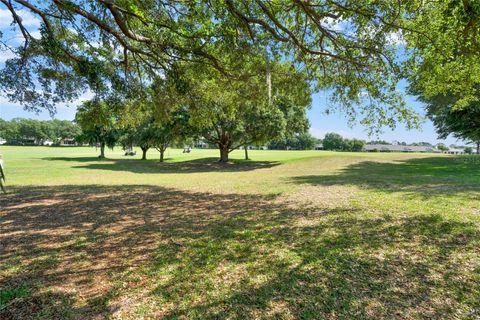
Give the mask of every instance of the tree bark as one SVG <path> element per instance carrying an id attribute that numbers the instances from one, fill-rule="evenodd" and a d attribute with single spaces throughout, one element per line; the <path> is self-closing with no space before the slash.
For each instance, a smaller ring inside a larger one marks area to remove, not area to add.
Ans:
<path id="1" fill-rule="evenodd" d="M 141 160 L 147 160 L 147 152 L 149 148 L 147 147 L 141 147 L 142 152 L 142 156 Z"/>
<path id="2" fill-rule="evenodd" d="M 245 160 L 249 160 L 248 151 L 248 146 L 244 146 L 245 156 Z"/>
<path id="3" fill-rule="evenodd" d="M 163 162 L 164 162 L 164 154 L 165 150 L 166 149 L 162 148 L 160 150 L 160 160 L 158 161 Z"/>
<path id="4" fill-rule="evenodd" d="M 223 145 L 219 145 L 220 153 L 220 158 L 219 162 L 225 163 L 228 162 L 229 158 L 229 152 L 228 147 Z"/>
<path id="5" fill-rule="evenodd" d="M 476 145 L 477 145 L 477 149 L 476 147 L 477 151 L 477 154 L 480 155 L 480 141 L 478 141 Z"/>
<path id="6" fill-rule="evenodd" d="M 105 142 L 101 142 L 100 147 L 100 153 L 99 158 L 105 158 Z"/>

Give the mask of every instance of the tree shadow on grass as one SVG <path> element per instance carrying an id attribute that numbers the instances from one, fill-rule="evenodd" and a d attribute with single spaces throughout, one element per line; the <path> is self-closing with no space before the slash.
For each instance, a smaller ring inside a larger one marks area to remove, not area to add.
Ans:
<path id="1" fill-rule="evenodd" d="M 45 160 L 56 161 L 65 161 L 80 162 L 85 162 L 85 164 L 73 166 L 73 168 L 82 168 L 98 170 L 127 171 L 138 173 L 177 173 L 214 172 L 235 172 L 248 171 L 266 168 L 270 168 L 279 165 L 281 162 L 271 161 L 257 161 L 233 160 L 228 163 L 222 163 L 218 162 L 218 158 L 211 157 L 177 162 L 168 162 L 168 159 L 161 163 L 157 160 L 148 160 L 146 161 L 134 159 L 107 159 L 99 160 L 98 158 L 86 157 L 75 158 L 61 157 L 42 158 Z M 87 162 L 95 162 L 89 164 Z"/>
<path id="2" fill-rule="evenodd" d="M 253 267 L 236 280 L 230 295 L 195 306 L 178 307 L 164 318 L 173 319 L 185 317 L 199 319 L 217 319 L 230 318 L 247 319 L 260 318 L 328 319 L 375 318 L 414 319 L 418 318 L 441 319 L 451 318 L 454 314 L 468 316 L 480 316 L 479 286 L 480 282 L 480 269 L 476 258 L 477 268 L 470 274 L 465 272 L 469 267 L 456 259 L 463 250 L 473 255 L 477 255 L 480 236 L 478 228 L 473 224 L 447 221 L 438 215 L 398 219 L 392 226 L 387 219 L 363 220 L 356 219 L 349 215 L 336 217 L 332 222 L 313 227 L 291 227 L 278 230 L 279 235 L 270 238 L 270 242 L 289 247 L 294 259 L 289 261 L 277 255 L 267 258 L 248 253 L 245 262 Z M 164 297 L 174 297 L 180 301 L 182 297 L 177 294 L 188 292 L 183 298 L 196 295 L 192 282 L 209 283 L 209 279 L 194 272 L 187 275 L 177 272 L 167 283 L 157 287 L 152 293 Z M 195 264 L 198 260 L 190 250 L 187 254 L 175 254 L 168 264 Z M 259 252 L 251 247 L 262 247 L 252 238 L 249 251 Z M 217 259 L 222 262 L 233 260 L 227 255 Z M 255 281 L 259 274 L 268 280 Z M 217 253 L 222 255 L 226 248 L 222 247 Z M 335 230 L 334 234 L 328 234 L 328 229 Z"/>
<path id="3" fill-rule="evenodd" d="M 0 317 L 28 319 L 37 317 L 86 319 L 110 317 L 117 318 L 171 318 L 217 319 L 228 318 L 244 319 L 259 318 L 434 318 L 443 319 L 480 310 L 478 298 L 480 274 L 479 250 L 480 232 L 474 223 L 447 219 L 440 215 L 398 216 L 385 215 L 372 217 L 354 208 L 307 208 L 287 206 L 276 196 L 267 196 L 189 192 L 166 188 L 139 185 L 115 187 L 77 186 L 25 188 L 0 198 L 0 291 L 25 286 L 29 288 L 29 295 L 0 311 Z"/>
<path id="4" fill-rule="evenodd" d="M 352 185 L 364 188 L 387 192 L 401 192 L 418 196 L 429 197 L 447 195 L 465 194 L 479 200 L 480 182 L 480 171 L 477 163 L 467 161 L 462 157 L 429 157 L 429 158 L 398 160 L 394 162 L 384 162 L 364 161 L 350 165 L 331 175 L 317 175 L 299 176 L 291 178 L 294 183 L 326 186 L 339 185 Z"/>

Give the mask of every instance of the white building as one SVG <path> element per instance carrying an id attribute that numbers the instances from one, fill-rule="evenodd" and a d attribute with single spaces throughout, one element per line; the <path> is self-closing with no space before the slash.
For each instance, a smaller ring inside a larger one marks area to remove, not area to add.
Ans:
<path id="1" fill-rule="evenodd" d="M 372 144 L 368 144 L 364 146 L 364 150 L 368 152 L 414 152 L 435 153 L 439 153 L 440 151 L 434 147 L 428 146 L 415 146 L 393 145 L 388 145 Z"/>

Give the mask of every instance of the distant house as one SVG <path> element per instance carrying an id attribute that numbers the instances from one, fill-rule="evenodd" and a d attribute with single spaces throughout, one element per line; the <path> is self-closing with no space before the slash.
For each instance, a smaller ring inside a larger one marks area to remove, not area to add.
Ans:
<path id="1" fill-rule="evenodd" d="M 38 143 L 36 138 L 32 137 L 22 137 L 21 144 L 24 145 L 39 145 L 39 143 Z"/>
<path id="2" fill-rule="evenodd" d="M 250 150 L 268 150 L 268 146 L 249 146 L 251 145 L 247 146 L 247 149 Z M 244 150 L 245 147 L 243 146 L 239 146 L 238 150 Z"/>
<path id="3" fill-rule="evenodd" d="M 4 139 L 0 137 L 0 145 L 6 144 L 7 141 Z"/>
<path id="4" fill-rule="evenodd" d="M 320 143 L 315 145 L 315 150 L 323 150 L 324 148 L 323 149 L 323 144 Z"/>
<path id="5" fill-rule="evenodd" d="M 71 138 L 65 138 L 61 140 L 60 141 L 59 145 L 62 146 L 72 146 L 76 145 L 75 139 Z"/>
<path id="6" fill-rule="evenodd" d="M 364 151 L 369 152 L 411 152 L 434 153 L 439 153 L 440 151 L 434 147 L 428 146 L 415 146 L 393 145 L 370 144 L 369 144 L 368 144 L 364 146 Z"/>
<path id="7" fill-rule="evenodd" d="M 210 147 L 210 145 L 206 142 L 202 140 L 200 140 L 194 143 L 194 148 L 201 149 L 206 149 Z"/>
<path id="8" fill-rule="evenodd" d="M 450 148 L 450 149 L 443 152 L 443 153 L 448 154 L 465 154 L 465 150 L 464 149 Z"/>

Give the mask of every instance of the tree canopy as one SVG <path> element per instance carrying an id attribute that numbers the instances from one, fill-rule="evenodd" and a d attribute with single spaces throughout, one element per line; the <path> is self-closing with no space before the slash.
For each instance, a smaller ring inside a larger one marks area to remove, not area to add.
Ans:
<path id="1" fill-rule="evenodd" d="M 118 140 L 119 135 L 117 123 L 118 121 L 118 113 L 114 111 L 117 109 L 113 106 L 112 106 L 115 102 L 111 100 L 109 101 L 94 99 L 83 103 L 77 110 L 75 121 L 82 129 L 82 134 L 77 139 L 80 141 L 89 143 L 95 145 L 99 144 L 100 150 L 99 158 L 105 158 L 105 147 L 107 146 L 113 148 Z"/>
<path id="2" fill-rule="evenodd" d="M 241 146 L 265 144 L 270 141 L 284 136 L 306 131 L 309 125 L 305 110 L 310 106 L 310 85 L 303 73 L 299 72 L 288 63 L 277 61 L 271 61 L 267 64 L 257 55 L 244 60 L 244 72 L 252 74 L 247 81 L 231 81 L 215 69 L 195 68 L 187 70 L 189 85 L 188 93 L 184 102 L 188 109 L 190 125 L 205 139 L 219 148 L 221 161 L 227 161 L 229 152 Z"/>
<path id="3" fill-rule="evenodd" d="M 99 100 L 114 94 L 128 100 L 147 94 L 152 85 L 167 78 L 174 79 L 176 89 L 185 82 L 184 66 L 209 74 L 216 74 L 235 91 L 256 77 L 268 74 L 269 62 L 282 61 L 303 75 L 313 91 L 323 89 L 330 93 L 335 106 L 340 108 L 351 122 L 358 121 L 374 132 L 385 126 L 393 128 L 401 121 L 411 128 L 418 126 L 418 114 L 407 106 L 397 89 L 398 81 L 404 76 L 410 81 L 409 91 L 428 104 L 447 98 L 452 112 L 472 108 L 479 103 L 480 66 L 479 62 L 480 6 L 473 0 L 422 1 L 418 0 L 398 1 L 381 0 L 329 1 L 202 0 L 198 1 L 116 0 L 0 0 L 0 5 L 11 13 L 12 27 L 24 38 L 21 43 L 8 41 L 9 33 L 1 34 L 1 49 L 10 51 L 15 58 L 7 60 L 0 72 L 0 93 L 12 101 L 20 103 L 30 110 L 44 109 L 54 112 L 56 103 L 73 101 L 88 90 L 93 91 Z M 40 33 L 32 31 L 22 18 L 26 11 L 40 21 Z M 427 107 L 431 119 L 435 108 Z M 267 116 L 274 116 L 276 111 L 270 109 Z M 186 86 L 182 90 L 195 90 L 193 86 Z M 247 113 L 253 109 L 241 105 Z M 253 140 L 266 140 L 258 135 Z M 251 68 L 253 64 L 264 67 Z"/>
<path id="4" fill-rule="evenodd" d="M 405 22 L 412 28 L 428 36 L 421 37 L 414 33 L 406 33 L 406 44 L 411 53 L 406 63 L 407 71 L 406 75 L 409 81 L 409 93 L 417 96 L 426 106 L 427 116 L 433 121 L 440 138 L 446 138 L 450 133 L 459 138 L 476 142 L 480 142 L 480 122 L 479 118 L 480 94 L 480 26 L 478 22 L 480 17 L 480 6 L 477 2 L 469 0 L 461 1 L 450 1 L 430 2 L 426 3 Z"/>
<path id="5" fill-rule="evenodd" d="M 62 140 L 75 138 L 80 134 L 81 130 L 78 125 L 66 120 L 50 120 L 46 121 L 30 119 L 15 118 L 9 121 L 6 121 L 0 118 L 0 138 L 5 139 L 7 144 L 38 144 L 40 145 L 48 142 L 55 145 L 61 144 Z"/>
<path id="6" fill-rule="evenodd" d="M 73 100 L 87 89 L 100 93 L 115 90 L 130 97 L 149 85 L 158 76 L 172 71 L 172 66 L 179 62 L 199 64 L 213 68 L 229 79 L 244 81 L 249 76 L 240 65 L 242 59 L 225 58 L 225 51 L 240 58 L 256 51 L 264 52 L 266 58 L 287 60 L 298 69 L 306 70 L 315 87 L 330 89 L 335 99 L 352 119 L 357 116 L 367 126 L 388 125 L 393 126 L 398 121 L 404 121 L 410 126 L 415 124 L 415 114 L 408 110 L 395 90 L 398 69 L 392 37 L 400 25 L 402 14 L 408 7 L 408 2 L 358 0 L 354 2 L 324 1 L 317 3 L 305 1 L 219 0 L 184 1 L 124 0 L 53 0 L 48 2 L 32 0 L 0 0 L 11 13 L 14 24 L 24 38 L 23 46 L 4 48 L 11 50 L 16 57 L 7 62 L 0 76 L 0 89 L 10 99 L 34 110 L 40 108 L 54 110 L 55 103 Z M 21 10 L 29 12 L 41 21 L 40 37 L 33 35 L 21 19 Z"/>

